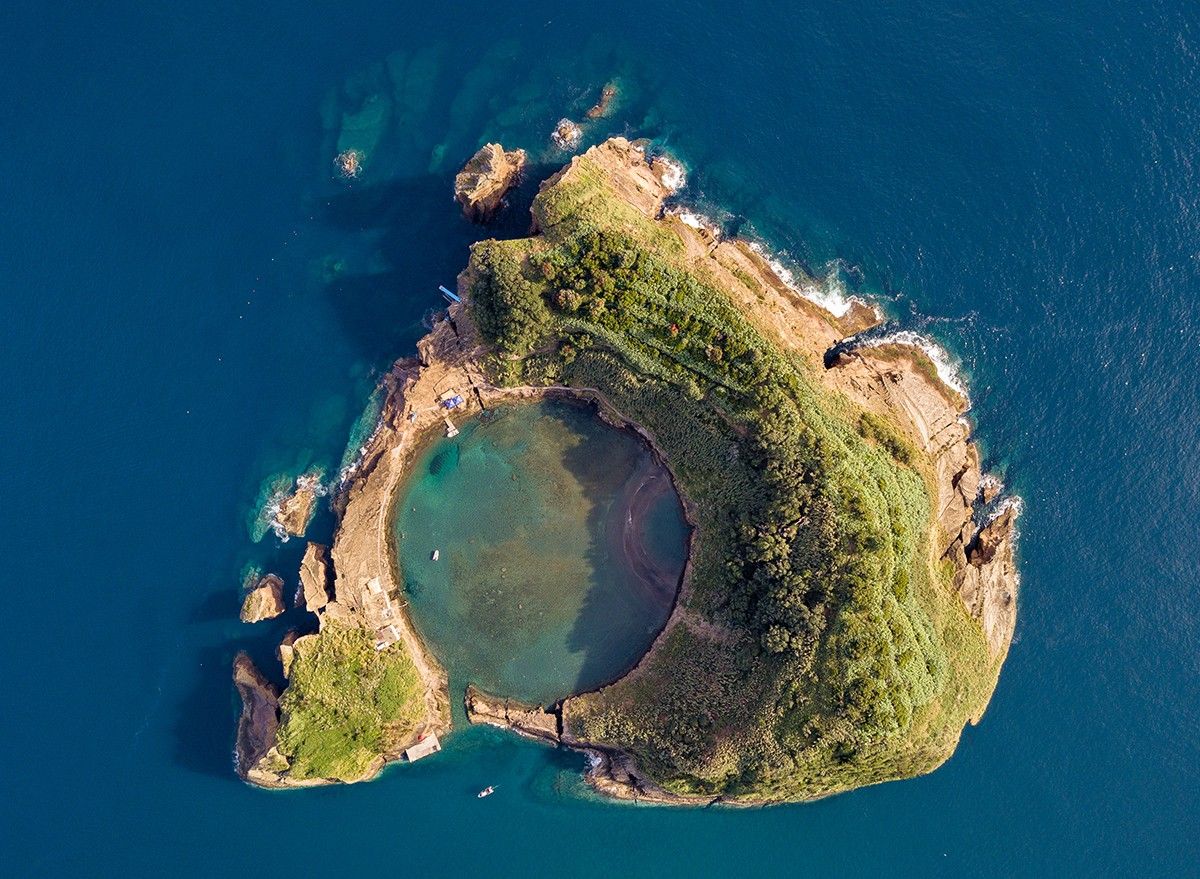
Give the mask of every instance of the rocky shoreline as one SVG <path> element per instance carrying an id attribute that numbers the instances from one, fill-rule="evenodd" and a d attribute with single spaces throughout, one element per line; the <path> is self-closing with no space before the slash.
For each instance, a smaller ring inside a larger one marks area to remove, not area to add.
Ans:
<path id="1" fill-rule="evenodd" d="M 991 657 L 999 660 L 1008 650 L 1015 623 L 1017 580 L 1013 552 L 1015 510 L 1011 506 L 987 523 L 975 518 L 985 500 L 979 456 L 963 418 L 967 401 L 940 383 L 926 355 L 918 349 L 895 346 L 857 350 L 825 360 L 841 341 L 879 319 L 864 306 L 838 318 L 807 300 L 745 240 L 720 240 L 662 211 L 670 192 L 640 147 L 618 138 L 587 151 L 602 166 L 631 205 L 675 232 L 693 260 L 722 282 L 736 304 L 765 335 L 807 360 L 826 387 L 897 426 L 932 462 L 927 477 L 935 504 L 935 552 L 953 568 L 953 585 L 966 608 L 983 628 Z M 602 417 L 641 435 L 671 474 L 670 465 L 648 431 L 625 418 L 596 390 L 551 387 L 498 388 L 487 380 L 483 364 L 488 353 L 462 304 L 454 304 L 418 345 L 418 357 L 398 361 L 383 381 L 387 396 L 379 424 L 354 475 L 333 500 L 339 524 L 330 551 L 310 544 L 301 573 L 303 599 L 323 629 L 328 621 L 361 628 L 395 641 L 384 649 L 406 649 L 420 673 L 425 713 L 417 735 L 442 734 L 450 728 L 447 676 L 427 649 L 405 610 L 403 590 L 397 579 L 390 523 L 394 502 L 424 439 L 451 423 L 441 401 L 449 392 L 463 396 L 463 404 L 452 412 L 457 421 L 499 404 L 561 394 L 597 403 Z M 470 688 L 465 697 L 469 718 L 589 753 L 593 762 L 588 779 L 604 795 L 646 802 L 698 805 L 727 802 L 721 798 L 680 796 L 653 784 L 624 751 L 575 739 L 569 732 L 573 696 L 548 709 L 523 705 Z M 244 707 L 238 733 L 238 772 L 248 781 L 268 787 L 322 782 L 290 780 L 273 743 L 279 724 L 279 694 L 245 656 L 238 656 L 233 673 Z M 672 613 L 648 652 L 621 680 L 635 679 L 675 625 L 705 626 L 691 617 L 686 600 L 696 540 L 695 528 Z M 411 741 L 391 742 L 371 777 L 389 760 L 398 759 Z M 697 513 L 671 473 L 690 525 Z M 464 271 L 457 292 L 465 298 L 470 283 Z M 575 169 L 577 158 L 549 182 Z"/>

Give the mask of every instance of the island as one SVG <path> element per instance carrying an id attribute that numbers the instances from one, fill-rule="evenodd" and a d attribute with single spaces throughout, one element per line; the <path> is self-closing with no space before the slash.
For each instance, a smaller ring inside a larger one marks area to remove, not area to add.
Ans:
<path id="1" fill-rule="evenodd" d="M 674 189 L 644 145 L 615 138 L 589 149 L 543 183 L 534 201 L 530 236 L 474 244 L 447 312 L 419 344 L 416 357 L 399 360 L 383 379 L 383 415 L 360 460 L 333 500 L 338 524 L 330 547 L 309 545 L 301 576 L 304 605 L 317 616 L 317 632 L 285 638 L 287 682 L 281 693 L 242 653 L 235 662 L 235 682 L 245 704 L 237 741 L 237 770 L 253 784 L 280 787 L 369 780 L 391 761 L 433 754 L 450 727 L 450 702 L 463 698 L 470 718 L 588 753 L 592 786 L 613 797 L 674 804 L 763 804 L 814 799 L 858 787 L 928 773 L 951 756 L 965 726 L 983 716 L 1011 642 L 1016 616 L 1015 505 L 995 497 L 963 416 L 968 400 L 942 381 L 927 354 L 912 345 L 847 346 L 844 340 L 879 321 L 873 309 L 859 303 L 839 317 L 817 306 L 750 241 L 722 238 L 663 205 Z M 616 681 L 548 705 L 523 705 L 500 693 L 449 693 L 447 676 L 408 614 L 390 521 L 395 500 L 425 442 L 492 408 L 556 396 L 590 403 L 603 419 L 637 433 L 667 468 L 692 529 L 687 558 L 668 620 L 640 661 Z"/>

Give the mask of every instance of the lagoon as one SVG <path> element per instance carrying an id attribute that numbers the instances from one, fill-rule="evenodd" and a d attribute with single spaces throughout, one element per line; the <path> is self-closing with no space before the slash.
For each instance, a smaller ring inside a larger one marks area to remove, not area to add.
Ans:
<path id="1" fill-rule="evenodd" d="M 667 470 L 636 434 L 604 423 L 588 408 L 562 402 L 539 402 L 491 411 L 464 424 L 458 437 L 438 440 L 425 449 L 398 500 L 394 524 L 400 573 L 415 623 L 450 673 L 454 700 L 468 681 L 497 694 L 543 705 L 619 678 L 642 656 L 669 616 L 686 556 L 688 528 Z"/>

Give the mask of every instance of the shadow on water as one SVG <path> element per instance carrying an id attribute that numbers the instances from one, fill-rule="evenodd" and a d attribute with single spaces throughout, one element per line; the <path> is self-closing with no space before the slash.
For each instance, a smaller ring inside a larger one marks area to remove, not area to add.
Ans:
<path id="1" fill-rule="evenodd" d="M 622 677 L 640 660 L 666 622 L 673 607 L 683 564 L 682 560 L 676 569 L 655 571 L 656 582 L 630 583 L 631 590 L 644 590 L 637 607 L 645 616 L 624 626 L 623 644 L 613 645 L 612 627 L 613 603 L 601 577 L 589 589 L 569 637 L 569 649 L 585 654 L 573 692 L 588 691 Z M 584 432 L 583 440 L 565 451 L 563 462 L 590 495 L 612 491 L 612 472 L 628 472 L 633 480 L 649 472 L 668 475 L 639 437 L 633 442 L 614 443 L 611 432 L 623 430 L 603 424 L 597 429 Z M 629 507 L 631 486 L 626 484 L 613 501 L 618 510 L 594 503 L 588 513 L 588 531 L 591 536 L 586 559 L 593 570 L 600 571 L 614 564 L 625 565 L 619 541 L 624 526 L 611 520 L 612 515 L 626 516 Z M 595 408 L 589 405 L 575 407 L 595 418 Z M 620 668 L 614 666 L 614 653 L 627 658 Z M 638 577 L 631 565 L 624 575 L 634 579 Z M 614 450 L 619 450 L 620 460 L 614 460 Z"/>
<path id="2" fill-rule="evenodd" d="M 370 268 L 356 273 L 336 274 L 325 283 L 324 291 L 345 333 L 369 360 L 380 364 L 407 353 L 423 332 L 420 316 L 430 308 L 440 308 L 444 304 L 437 288 L 440 283 L 454 289 L 456 275 L 466 266 L 469 244 L 488 236 L 488 230 L 468 223 L 452 200 L 453 180 L 447 175 L 428 175 L 349 189 L 328 199 L 321 208 L 323 220 L 340 231 L 365 234 L 372 238 L 375 251 Z"/>
<path id="3" fill-rule="evenodd" d="M 306 542 L 297 538 L 281 544 L 272 537 L 254 550 L 248 566 L 260 571 L 278 573 L 284 581 L 284 601 L 287 611 L 275 618 L 254 624 L 242 624 L 238 619 L 239 607 L 245 593 L 236 588 L 236 575 L 224 575 L 234 566 L 223 567 L 220 574 L 213 577 L 209 591 L 199 599 L 188 615 L 191 631 L 201 633 L 194 651 L 193 679 L 177 707 L 172 727 L 175 761 L 189 770 L 237 782 L 232 758 L 241 703 L 232 681 L 232 662 L 239 651 L 246 651 L 260 671 L 281 689 L 284 682 L 276 648 L 289 629 L 304 633 L 316 630 L 316 617 L 293 605 L 300 561 Z M 317 540 L 326 539 L 315 523 L 309 530 Z"/>

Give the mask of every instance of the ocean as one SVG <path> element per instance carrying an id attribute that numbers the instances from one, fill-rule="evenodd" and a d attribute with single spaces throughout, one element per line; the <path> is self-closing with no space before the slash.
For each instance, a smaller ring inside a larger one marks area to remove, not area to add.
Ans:
<path id="1" fill-rule="evenodd" d="M 1195 875 L 1200 858 L 1200 563 L 1200 212 L 1200 7 L 1182 2 L 1039 4 L 998 2 L 658 4 L 337 3 L 254 6 L 214 3 L 8 4 L 0 12 L 4 174 L 0 175 L 0 393 L 5 583 L 0 871 L 9 876 L 408 875 L 726 876 L 889 875 Z M 650 138 L 687 167 L 686 205 L 826 278 L 825 294 L 873 297 L 896 326 L 936 340 L 970 388 L 973 421 L 988 464 L 1024 502 L 1018 550 L 1022 577 L 1017 635 L 988 713 L 937 772 L 808 804 L 749 810 L 634 807 L 596 800 L 579 779 L 585 758 L 481 728 L 455 734 L 437 759 L 391 769 L 371 785 L 273 793 L 242 785 L 231 768 L 237 705 L 229 663 L 243 647 L 267 664 L 289 617 L 252 627 L 236 620 L 243 573 L 253 566 L 293 574 L 303 545 L 261 533 L 256 517 L 274 479 L 318 467 L 334 480 L 370 427 L 373 384 L 391 359 L 408 353 L 481 234 L 523 235 L 535 182 L 567 158 L 547 138 L 560 115 L 579 117 L 614 76 L 622 90 L 613 118 L 588 129 L 585 145 L 613 133 Z M 489 234 L 466 223 L 451 198 L 452 174 L 482 141 L 530 150 L 532 178 Z M 350 185 L 333 178 L 335 146 L 368 144 L 364 176 Z"/>

